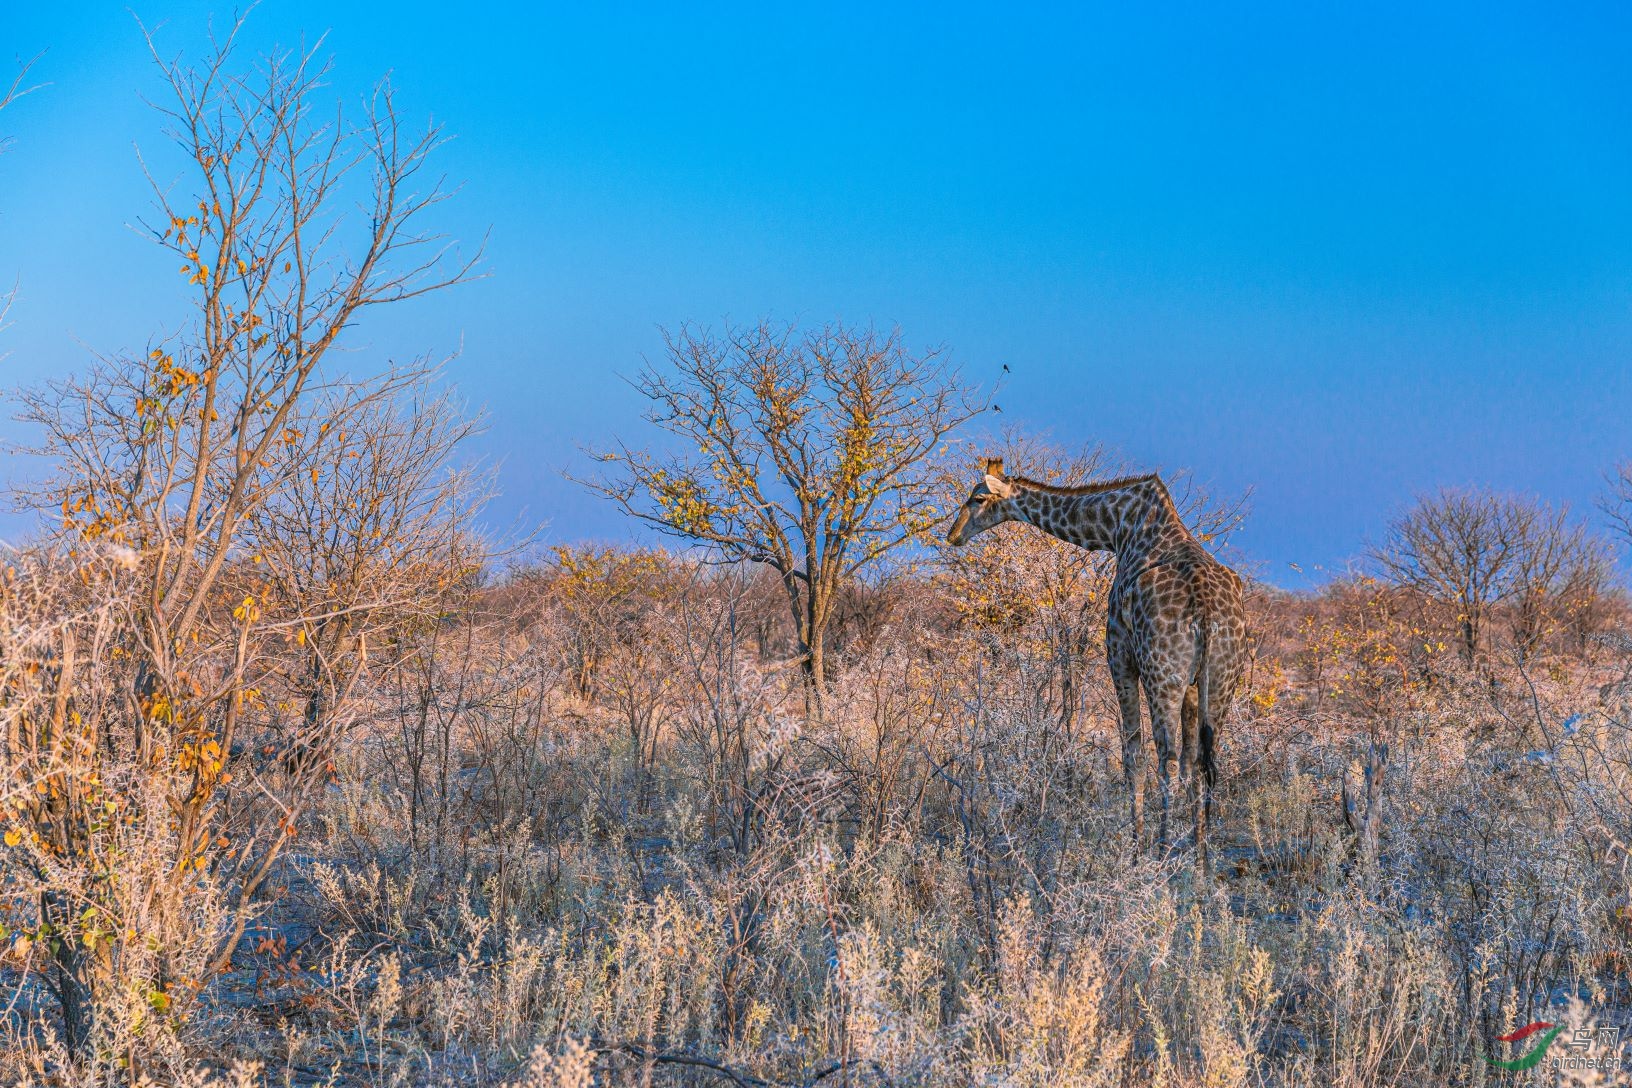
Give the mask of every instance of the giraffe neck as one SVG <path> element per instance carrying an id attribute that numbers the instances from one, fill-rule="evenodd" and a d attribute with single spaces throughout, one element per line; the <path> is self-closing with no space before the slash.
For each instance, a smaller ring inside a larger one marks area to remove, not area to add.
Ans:
<path id="1" fill-rule="evenodd" d="M 1014 501 L 1024 520 L 1047 533 L 1086 550 L 1110 550 L 1122 558 L 1147 553 L 1178 518 L 1164 487 L 1153 479 L 1101 491 L 1075 493 L 1019 484 Z"/>

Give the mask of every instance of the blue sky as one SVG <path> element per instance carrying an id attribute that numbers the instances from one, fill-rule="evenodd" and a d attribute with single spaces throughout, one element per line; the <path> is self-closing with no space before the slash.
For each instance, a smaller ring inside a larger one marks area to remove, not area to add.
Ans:
<path id="1" fill-rule="evenodd" d="M 1534 493 L 1588 513 L 1606 467 L 1632 453 L 1632 18 L 1621 6 L 1373 5 L 1346 13 L 1308 4 L 1065 7 L 678 5 L 359 5 L 266 1 L 250 17 L 252 47 L 328 34 L 334 93 L 354 100 L 389 70 L 410 116 L 433 115 L 457 135 L 442 164 L 465 187 L 440 224 L 462 239 L 490 233 L 488 279 L 376 318 L 351 341 L 359 367 L 389 356 L 461 350 L 453 372 L 464 395 L 492 415 L 481 449 L 503 465 L 496 520 L 547 521 L 547 541 L 628 535 L 620 516 L 561 478 L 582 444 L 644 437 L 638 400 L 619 378 L 659 351 L 659 325 L 775 317 L 900 325 L 912 344 L 949 346 L 970 376 L 991 383 L 1010 365 L 996 421 L 1044 432 L 1063 445 L 1103 441 L 1140 466 L 1189 469 L 1221 491 L 1254 490 L 1252 518 L 1237 544 L 1272 581 L 1301 584 L 1289 566 L 1340 570 L 1416 491 L 1457 483 Z M 88 352 L 136 348 L 185 317 L 184 295 L 165 256 L 125 227 L 150 207 L 134 148 L 161 145 L 160 123 L 139 97 L 160 90 L 126 2 L 0 5 L 0 60 L 46 51 L 34 74 L 49 85 L 0 116 L 0 278 L 20 284 L 0 380 L 8 386 L 83 366 Z M 212 3 L 138 3 L 166 51 L 201 52 Z"/>

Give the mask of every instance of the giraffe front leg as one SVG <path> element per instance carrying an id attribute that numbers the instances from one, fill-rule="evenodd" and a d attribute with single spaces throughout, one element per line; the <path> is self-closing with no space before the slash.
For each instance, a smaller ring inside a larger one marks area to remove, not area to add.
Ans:
<path id="1" fill-rule="evenodd" d="M 1129 667 L 1121 667 L 1113 661 L 1112 674 L 1119 702 L 1123 773 L 1128 789 L 1132 832 L 1135 854 L 1139 850 L 1144 828 L 1144 781 L 1141 763 L 1143 744 L 1139 701 L 1140 693 L 1138 674 Z"/>

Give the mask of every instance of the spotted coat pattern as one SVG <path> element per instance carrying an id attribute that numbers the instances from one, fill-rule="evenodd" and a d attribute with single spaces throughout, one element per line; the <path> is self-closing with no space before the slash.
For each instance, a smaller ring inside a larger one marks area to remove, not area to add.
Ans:
<path id="1" fill-rule="evenodd" d="M 1003 474 L 1002 460 L 991 459 L 958 515 L 947 539 L 955 547 L 1004 522 L 1020 521 L 1084 549 L 1113 551 L 1117 567 L 1109 597 L 1105 643 L 1109 668 L 1120 706 L 1123 771 L 1129 788 L 1135 841 L 1143 834 L 1144 806 L 1140 694 L 1149 708 L 1160 786 L 1160 840 L 1165 846 L 1175 780 L 1191 787 L 1197 848 L 1204 860 L 1206 831 L 1217 776 L 1216 741 L 1242 674 L 1246 650 L 1246 626 L 1240 577 L 1215 559 L 1184 525 L 1162 480 L 1154 474 L 1066 488 Z"/>

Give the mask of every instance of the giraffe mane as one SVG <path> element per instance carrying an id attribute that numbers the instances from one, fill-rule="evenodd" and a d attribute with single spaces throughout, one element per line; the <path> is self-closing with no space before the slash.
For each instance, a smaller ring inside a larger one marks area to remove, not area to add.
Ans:
<path id="1" fill-rule="evenodd" d="M 1095 494 L 1126 488 L 1143 483 L 1154 482 L 1163 496 L 1171 503 L 1171 497 L 1158 472 L 1131 475 L 1074 486 L 1062 486 L 1018 475 L 1004 477 L 1010 482 L 1020 484 L 1030 489 L 1047 493 L 1067 496 Z"/>

